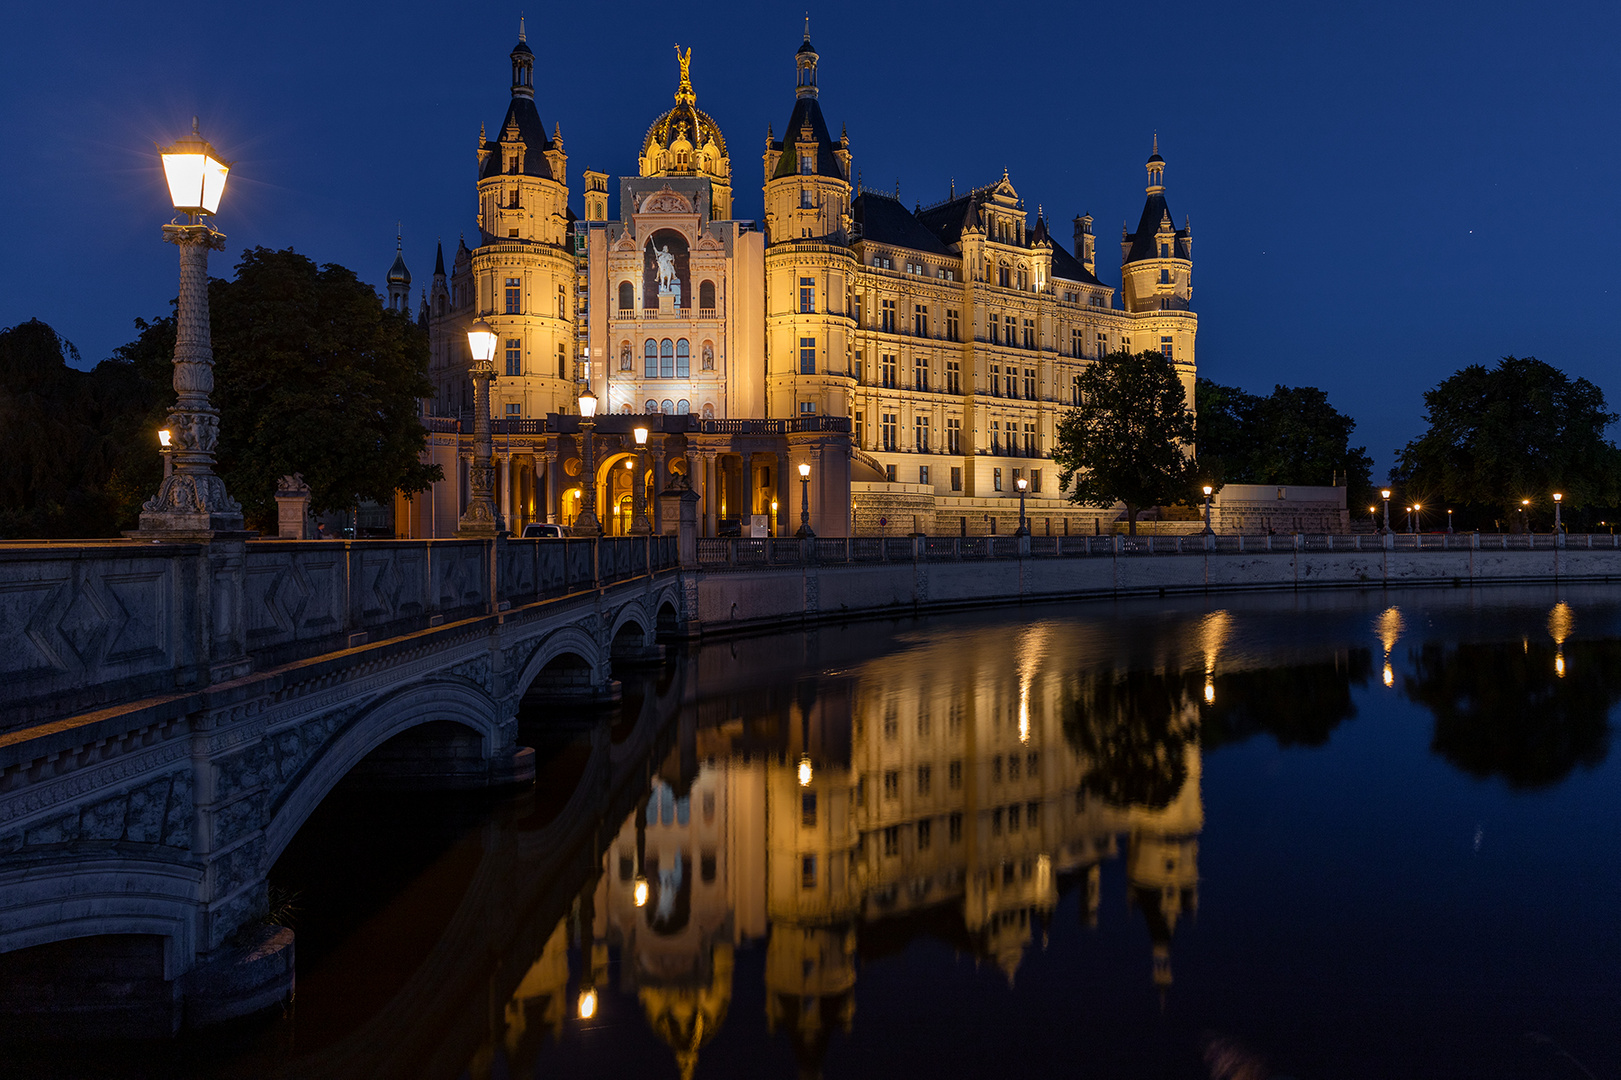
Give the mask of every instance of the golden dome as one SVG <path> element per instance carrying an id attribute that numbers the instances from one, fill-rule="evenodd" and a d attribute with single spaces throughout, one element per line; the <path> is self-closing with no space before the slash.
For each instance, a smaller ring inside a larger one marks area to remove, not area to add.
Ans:
<path id="1" fill-rule="evenodd" d="M 684 55 L 677 49 L 680 66 L 680 84 L 674 96 L 676 104 L 652 123 L 644 139 L 640 159 L 641 176 L 704 176 L 724 180 L 729 179 L 729 163 L 724 138 L 717 124 L 708 114 L 697 108 L 689 73 L 691 54 L 690 47 Z"/>

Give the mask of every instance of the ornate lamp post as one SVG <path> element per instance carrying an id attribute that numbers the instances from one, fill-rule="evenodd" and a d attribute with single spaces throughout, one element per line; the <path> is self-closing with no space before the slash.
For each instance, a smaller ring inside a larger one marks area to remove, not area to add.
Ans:
<path id="1" fill-rule="evenodd" d="M 1019 524 L 1014 537 L 1022 537 L 1031 535 L 1028 528 L 1025 511 L 1025 502 L 1028 485 L 1028 480 L 1021 476 L 1016 481 L 1020 501 Z"/>
<path id="2" fill-rule="evenodd" d="M 1522 532 L 1530 533 L 1529 518 L 1529 510 L 1530 500 L 1527 498 L 1521 500 L 1522 526 Z"/>
<path id="3" fill-rule="evenodd" d="M 1422 508 L 1420 503 L 1415 502 L 1411 508 L 1411 515 L 1409 525 L 1409 533 L 1415 532 L 1421 527 L 1420 522 L 1420 513 Z"/>
<path id="4" fill-rule="evenodd" d="M 586 537 L 601 537 L 602 529 L 595 511 L 594 418 L 598 401 L 588 388 L 579 398 L 581 421 L 582 488 L 583 492 L 582 508 L 575 520 L 574 527 L 576 534 Z"/>
<path id="5" fill-rule="evenodd" d="M 1213 485 L 1203 485 L 1202 490 L 1204 501 L 1204 524 L 1203 535 L 1209 536 L 1214 534 L 1211 525 L 1211 504 L 1213 489 Z"/>
<path id="6" fill-rule="evenodd" d="M 1554 535 L 1559 535 L 1562 531 L 1561 515 L 1562 493 L 1556 492 L 1552 494 L 1555 508 Z"/>
<path id="7" fill-rule="evenodd" d="M 1369 507 L 1370 519 L 1370 527 L 1374 528 L 1376 532 L 1378 528 L 1377 517 L 1377 509 L 1374 505 Z"/>
<path id="8" fill-rule="evenodd" d="M 1449 535 L 1454 533 L 1453 524 L 1453 510 L 1449 508 L 1447 511 L 1448 519 L 1447 531 Z"/>
<path id="9" fill-rule="evenodd" d="M 1390 489 L 1381 489 L 1381 495 L 1383 502 L 1383 532 L 1387 534 L 1391 533 L 1389 512 L 1391 495 L 1392 493 Z"/>
<path id="10" fill-rule="evenodd" d="M 495 331 L 480 318 L 467 332 L 472 362 L 469 374 L 474 383 L 474 458 L 470 473 L 471 498 L 458 523 L 457 538 L 493 538 L 505 528 L 494 500 L 494 475 L 490 418 L 490 385 L 496 378 L 493 361 L 497 339 Z"/>
<path id="11" fill-rule="evenodd" d="M 815 534 L 809 524 L 808 483 L 811 468 L 808 463 L 802 463 L 797 466 L 802 484 L 802 500 L 801 525 L 795 536 L 802 539 L 814 538 Z"/>
<path id="12" fill-rule="evenodd" d="M 649 428 L 645 426 L 636 426 L 633 431 L 637 451 L 633 490 L 634 507 L 633 518 L 629 531 L 633 535 L 650 535 L 652 528 L 646 514 L 645 481 L 645 449 L 649 434 Z"/>
<path id="13" fill-rule="evenodd" d="M 167 451 L 165 477 L 156 496 L 143 505 L 137 535 L 186 537 L 243 530 L 244 521 L 240 505 L 228 495 L 223 481 L 214 472 L 214 454 L 218 437 L 219 415 L 208 400 L 213 384 L 207 265 L 208 251 L 224 249 L 225 237 L 206 220 L 216 214 L 230 167 L 199 134 L 195 117 L 192 134 L 160 152 L 174 209 L 187 215 L 186 223 L 173 222 L 163 227 L 163 238 L 179 248 L 181 265 L 173 385 L 178 398 L 159 442 Z"/>

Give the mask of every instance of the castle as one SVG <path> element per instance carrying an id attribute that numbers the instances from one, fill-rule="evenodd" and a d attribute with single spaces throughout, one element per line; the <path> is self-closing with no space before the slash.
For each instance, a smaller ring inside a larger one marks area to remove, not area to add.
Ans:
<path id="1" fill-rule="evenodd" d="M 763 156 L 763 218 L 743 221 L 734 214 L 732 160 L 718 123 L 697 106 L 689 50 L 680 54 L 674 105 L 652 122 L 639 148 L 639 175 L 619 180 L 617 221 L 609 218 L 609 176 L 585 170 L 575 215 L 560 127 L 547 131 L 534 100 L 534 56 L 522 34 L 511 54 L 511 102 L 500 126 L 477 139 L 478 245 L 458 244 L 447 272 L 442 247 L 420 313 L 431 334 L 430 457 L 444 466 L 446 481 L 395 509 L 401 536 L 450 536 L 470 495 L 472 388 L 466 330 L 482 317 L 499 335 L 491 400 L 497 468 L 496 503 L 513 532 L 529 521 L 573 522 L 585 491 L 578 397 L 588 387 L 600 404 L 592 455 L 598 519 L 609 534 L 629 530 L 639 461 L 651 510 L 678 473 L 699 494 L 700 534 L 791 534 L 805 496 L 819 535 L 1012 532 L 1018 525 L 1018 481 L 1026 481 L 1032 532 L 1092 532 L 1115 514 L 1064 501 L 1050 457 L 1059 419 L 1077 400 L 1080 371 L 1107 352 L 1157 350 L 1174 360 L 1192 402 L 1197 318 L 1191 307 L 1191 230 L 1171 219 L 1156 138 L 1137 230 L 1122 228 L 1120 293 L 1098 278 L 1092 217 L 1075 217 L 1068 250 L 1039 208 L 1033 220 L 1008 175 L 925 207 L 859 185 L 848 133 L 834 138 L 820 108 L 817 54 L 808 29 L 796 53 L 794 101 L 780 138 L 768 129 Z M 411 276 L 398 254 L 388 280 L 390 307 L 407 308 Z M 652 429 L 645 458 L 630 441 L 632 424 Z M 807 491 L 796 490 L 800 464 L 811 466 Z"/>

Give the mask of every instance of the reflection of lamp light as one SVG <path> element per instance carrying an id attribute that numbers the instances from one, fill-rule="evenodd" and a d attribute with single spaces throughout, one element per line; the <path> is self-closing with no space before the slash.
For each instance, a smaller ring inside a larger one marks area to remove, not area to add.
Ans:
<path id="1" fill-rule="evenodd" d="M 1555 666 L 1556 673 L 1558 677 L 1563 678 L 1566 673 L 1565 659 L 1561 651 L 1556 653 Z"/>
<path id="2" fill-rule="evenodd" d="M 1383 665 L 1383 682 L 1386 687 L 1393 687 L 1394 681 L 1394 673 L 1391 665 L 1388 662 Z"/>
<path id="3" fill-rule="evenodd" d="M 1204 687 L 1204 699 L 1207 704 L 1213 704 L 1215 697 L 1214 683 L 1207 678 Z"/>
<path id="4" fill-rule="evenodd" d="M 633 902 L 636 907 L 644 907 L 648 901 L 649 887 L 645 876 L 638 874 L 634 880 L 633 893 Z"/>
<path id="5" fill-rule="evenodd" d="M 596 989 L 588 987 L 580 992 L 578 1004 L 578 1014 L 580 1019 L 589 1020 L 594 1017 L 598 1002 Z"/>
<path id="6" fill-rule="evenodd" d="M 809 754 L 801 755 L 797 770 L 798 783 L 802 786 L 807 786 L 811 783 L 813 776 L 813 769 Z"/>

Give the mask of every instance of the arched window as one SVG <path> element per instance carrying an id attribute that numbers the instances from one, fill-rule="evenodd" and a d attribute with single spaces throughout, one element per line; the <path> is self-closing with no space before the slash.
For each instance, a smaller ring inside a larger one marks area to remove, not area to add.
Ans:
<path id="1" fill-rule="evenodd" d="M 645 402 L 644 412 L 649 414 L 658 412 L 658 403 L 655 401 L 650 399 Z"/>
<path id="2" fill-rule="evenodd" d="M 660 363 L 659 374 L 663 377 L 669 378 L 674 377 L 674 342 L 670 339 L 663 339 L 659 346 L 660 354 Z"/>
<path id="3" fill-rule="evenodd" d="M 673 411 L 673 402 L 669 399 L 664 399 L 660 406 L 660 411 L 664 414 L 671 414 Z"/>
<path id="4" fill-rule="evenodd" d="M 679 378 L 686 378 L 690 376 L 690 357 L 689 342 L 685 339 L 680 339 L 676 345 L 676 359 L 675 376 Z"/>
<path id="5" fill-rule="evenodd" d="M 627 402 L 621 406 L 620 410 L 621 414 L 629 414 L 632 412 L 632 408 L 631 404 Z"/>
<path id="6" fill-rule="evenodd" d="M 676 402 L 676 407 L 675 411 L 677 415 L 688 415 L 690 412 L 690 402 L 685 399 L 681 399 Z"/>
<path id="7" fill-rule="evenodd" d="M 711 309 L 715 308 L 716 292 L 714 282 L 706 280 L 701 283 L 699 289 L 699 308 L 704 309 Z"/>
<path id="8" fill-rule="evenodd" d="M 627 281 L 620 284 L 618 290 L 618 306 L 621 311 L 630 311 L 634 305 L 634 289 L 631 282 Z"/>
<path id="9" fill-rule="evenodd" d="M 648 378 L 658 377 L 658 344 L 652 339 L 648 339 L 645 344 L 644 353 L 644 376 Z"/>

